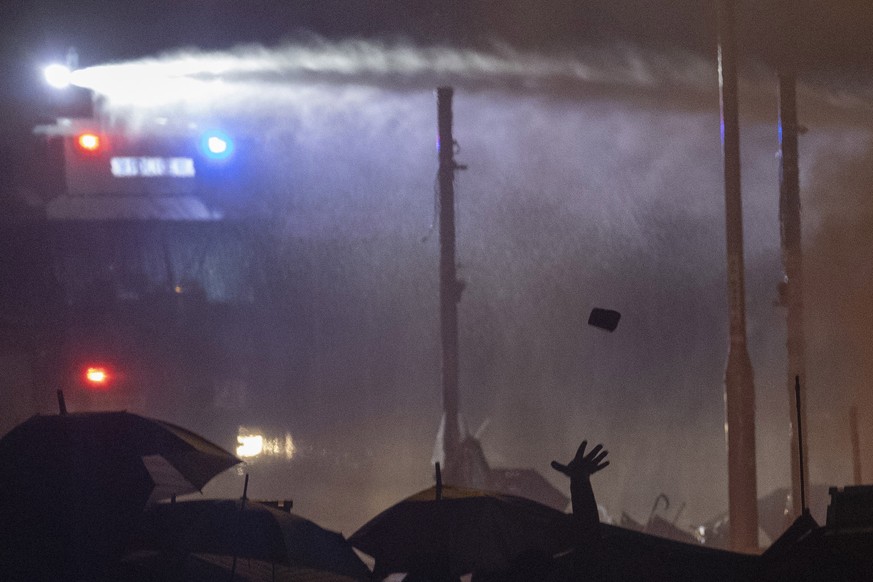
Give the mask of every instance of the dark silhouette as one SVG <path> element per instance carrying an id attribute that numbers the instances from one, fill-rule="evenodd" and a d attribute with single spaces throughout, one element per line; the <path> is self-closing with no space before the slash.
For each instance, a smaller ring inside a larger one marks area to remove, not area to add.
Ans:
<path id="1" fill-rule="evenodd" d="M 562 579 L 603 579 L 603 572 L 600 558 L 600 519 L 594 494 L 589 477 L 610 464 L 605 459 L 608 453 L 600 443 L 586 454 L 587 441 L 583 441 L 578 448 L 575 457 L 566 465 L 553 460 L 550 466 L 570 478 L 571 499 L 573 516 L 573 550 L 569 557 L 569 563 L 559 561 L 553 573 L 553 578 Z"/>
<path id="2" fill-rule="evenodd" d="M 520 554 L 513 559 L 509 568 L 500 572 L 475 572 L 473 578 L 474 582 L 519 582 L 533 580 L 566 581 L 602 579 L 600 521 L 596 502 L 589 477 L 609 465 L 605 459 L 608 453 L 599 444 L 586 454 L 587 441 L 582 441 L 574 457 L 567 465 L 552 460 L 551 467 L 570 477 L 571 486 L 572 518 L 571 537 L 573 551 L 556 559 L 535 549 Z"/>
<path id="3" fill-rule="evenodd" d="M 611 309 L 593 308 L 589 315 L 588 325 L 610 332 L 615 331 L 621 318 L 620 312 Z"/>
<path id="4" fill-rule="evenodd" d="M 239 462 L 233 455 L 199 436 L 177 426 L 125 412 L 67 413 L 63 396 L 59 394 L 60 415 L 37 415 L 17 426 L 0 440 L 0 483 L 0 576 L 4 580 L 90 581 L 114 579 L 107 571 L 120 559 L 150 497 L 158 499 L 177 491 L 182 493 L 197 491 L 215 475 Z"/>
<path id="5" fill-rule="evenodd" d="M 351 544 L 376 559 L 376 578 L 395 572 L 406 572 L 421 577 L 442 579 L 447 573 L 455 578 L 473 571 L 489 580 L 512 569 L 518 556 L 534 552 L 550 559 L 554 554 L 567 550 L 572 528 L 567 514 L 528 499 L 484 491 L 444 485 L 422 491 L 390 507 L 372 519 L 350 537 Z"/>
<path id="6" fill-rule="evenodd" d="M 460 578 L 452 574 L 450 569 L 448 559 L 444 560 L 437 560 L 427 563 L 410 571 L 403 579 L 409 582 L 460 582 Z"/>
<path id="7" fill-rule="evenodd" d="M 472 582 L 529 582 L 535 580 L 544 580 L 548 579 L 553 566 L 553 559 L 550 554 L 540 549 L 531 549 L 516 556 L 506 570 L 495 572 L 481 571 L 473 573 Z"/>
<path id="8" fill-rule="evenodd" d="M 552 460 L 551 467 L 570 477 L 572 510 L 577 532 L 581 539 L 590 539 L 594 537 L 599 537 L 599 516 L 595 498 L 589 477 L 609 465 L 609 461 L 605 461 L 608 452 L 604 450 L 602 445 L 598 444 L 586 455 L 587 440 L 580 444 L 574 459 L 566 465 Z"/>

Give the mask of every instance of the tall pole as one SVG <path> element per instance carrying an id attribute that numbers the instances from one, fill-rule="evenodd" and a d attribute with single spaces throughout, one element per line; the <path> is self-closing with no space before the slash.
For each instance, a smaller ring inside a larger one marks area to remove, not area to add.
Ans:
<path id="1" fill-rule="evenodd" d="M 718 0 L 719 74 L 722 138 L 725 187 L 727 272 L 730 341 L 725 376 L 726 433 L 728 465 L 729 524 L 731 545 L 734 550 L 752 552 L 758 549 L 758 521 L 756 479 L 755 398 L 752 367 L 748 352 L 746 333 L 743 239 L 738 104 L 738 94 L 734 0 Z"/>
<path id="2" fill-rule="evenodd" d="M 862 485 L 862 470 L 860 450 L 860 443 L 858 421 L 858 406 L 853 404 L 850 408 L 850 439 L 852 451 L 853 469 L 853 485 Z"/>
<path id="3" fill-rule="evenodd" d="M 443 471 L 448 482 L 463 484 L 463 476 L 459 475 L 460 469 L 459 447 L 460 439 L 458 419 L 459 399 L 458 377 L 459 373 L 458 344 L 458 303 L 460 299 L 461 286 L 456 275 L 455 243 L 456 239 L 455 222 L 454 174 L 457 167 L 454 160 L 454 141 L 452 133 L 452 106 L 453 88 L 440 86 L 437 90 L 438 127 L 438 157 L 440 268 L 440 317 L 441 327 L 443 407 L 445 420 L 443 443 L 445 458 Z"/>
<path id="4" fill-rule="evenodd" d="M 783 270 L 783 282 L 780 288 L 780 300 L 786 311 L 787 385 L 790 410 L 799 410 L 798 423 L 795 427 L 793 415 L 789 414 L 789 430 L 792 504 L 794 516 L 799 516 L 803 510 L 801 500 L 801 483 L 809 483 L 807 454 L 799 449 L 797 431 L 809 424 L 801 421 L 806 419 L 807 384 L 805 370 L 805 339 L 803 325 L 801 222 L 801 210 L 799 184 L 798 125 L 797 117 L 795 57 L 795 22 L 796 8 L 792 2 L 784 2 L 782 12 L 784 17 L 781 24 L 781 52 L 779 60 L 778 81 L 779 109 L 778 122 L 780 169 L 779 221 Z M 794 388 L 796 377 L 800 382 L 800 397 L 799 409 Z M 799 439 L 805 443 L 809 443 L 804 427 Z"/>

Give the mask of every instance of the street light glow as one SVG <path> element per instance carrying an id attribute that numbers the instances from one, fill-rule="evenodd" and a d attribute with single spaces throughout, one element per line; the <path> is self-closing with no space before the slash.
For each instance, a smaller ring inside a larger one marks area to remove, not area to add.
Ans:
<path id="1" fill-rule="evenodd" d="M 67 66 L 59 64 L 53 64 L 46 67 L 43 71 L 46 82 L 52 87 L 56 89 L 66 89 L 71 83 L 72 72 Z"/>

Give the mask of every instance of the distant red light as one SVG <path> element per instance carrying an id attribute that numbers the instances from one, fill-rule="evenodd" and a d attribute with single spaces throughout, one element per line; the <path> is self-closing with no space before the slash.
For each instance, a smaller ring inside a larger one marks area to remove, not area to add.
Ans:
<path id="1" fill-rule="evenodd" d="M 109 386 L 111 378 L 109 371 L 106 367 L 100 366 L 90 366 L 85 369 L 84 379 L 87 386 L 94 389 L 104 389 Z"/>
<path id="2" fill-rule="evenodd" d="M 86 152 L 94 153 L 100 150 L 101 144 L 101 139 L 97 134 L 91 133 L 83 133 L 78 136 L 76 142 L 79 148 Z"/>

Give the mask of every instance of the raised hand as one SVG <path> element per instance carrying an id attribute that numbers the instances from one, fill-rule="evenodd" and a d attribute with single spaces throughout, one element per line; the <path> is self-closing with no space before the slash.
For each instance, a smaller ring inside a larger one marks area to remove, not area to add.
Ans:
<path id="1" fill-rule="evenodd" d="M 587 478 L 591 475 L 601 470 L 609 465 L 609 461 L 604 460 L 608 453 L 601 444 L 596 445 L 586 456 L 585 450 L 587 446 L 587 441 L 583 441 L 577 450 L 575 457 L 566 465 L 560 463 L 556 461 L 551 462 L 552 468 L 561 472 L 572 479 Z"/>
<path id="2" fill-rule="evenodd" d="M 609 461 L 604 460 L 608 454 L 599 443 L 586 455 L 587 441 L 583 441 L 577 450 L 575 457 L 566 465 L 553 460 L 551 466 L 556 470 L 570 477 L 570 487 L 573 516 L 576 527 L 576 533 L 575 542 L 577 555 L 582 559 L 598 541 L 600 537 L 600 529 L 599 514 L 593 490 L 590 481 L 590 476 L 609 465 Z"/>

